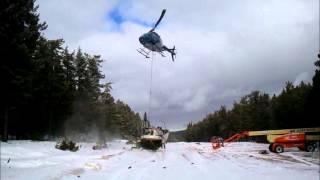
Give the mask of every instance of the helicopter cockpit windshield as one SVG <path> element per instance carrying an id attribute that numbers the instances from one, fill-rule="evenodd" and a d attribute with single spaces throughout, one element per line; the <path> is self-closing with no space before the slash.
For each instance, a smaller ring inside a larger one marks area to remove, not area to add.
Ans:
<path id="1" fill-rule="evenodd" d="M 160 42 L 161 42 L 160 36 L 157 33 L 153 32 L 148 32 L 150 33 L 146 33 L 142 35 L 139 39 L 139 41 L 143 44 L 149 43 L 152 44 L 156 44 Z"/>

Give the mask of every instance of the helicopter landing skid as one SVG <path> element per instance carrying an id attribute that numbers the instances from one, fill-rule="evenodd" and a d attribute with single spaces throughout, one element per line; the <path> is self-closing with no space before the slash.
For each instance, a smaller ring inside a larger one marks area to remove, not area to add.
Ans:
<path id="1" fill-rule="evenodd" d="M 149 55 L 150 51 L 148 52 L 147 53 L 144 49 L 140 48 L 138 51 L 138 49 L 136 50 L 146 58 L 150 58 Z"/>

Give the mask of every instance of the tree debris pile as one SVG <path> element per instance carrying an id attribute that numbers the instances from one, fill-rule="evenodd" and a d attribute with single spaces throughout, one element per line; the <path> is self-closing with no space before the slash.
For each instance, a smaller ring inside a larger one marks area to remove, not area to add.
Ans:
<path id="1" fill-rule="evenodd" d="M 92 147 L 93 150 L 97 150 L 104 149 L 108 147 L 106 143 L 98 143 L 100 142 L 96 143 L 97 144 Z"/>
<path id="2" fill-rule="evenodd" d="M 55 147 L 56 149 L 65 150 L 63 151 L 68 150 L 74 152 L 79 150 L 79 146 L 75 145 L 77 144 L 73 142 L 73 141 L 65 139 L 63 139 L 63 140 L 57 143 Z"/>

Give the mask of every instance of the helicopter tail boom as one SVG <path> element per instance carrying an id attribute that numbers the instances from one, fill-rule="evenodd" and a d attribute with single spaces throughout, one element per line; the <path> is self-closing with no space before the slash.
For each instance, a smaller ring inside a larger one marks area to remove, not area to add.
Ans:
<path id="1" fill-rule="evenodd" d="M 171 53 L 172 60 L 173 62 L 176 55 L 175 49 L 176 51 L 175 46 L 171 49 L 170 49 L 165 46 L 163 46 L 164 50 L 169 51 L 167 52 Z"/>

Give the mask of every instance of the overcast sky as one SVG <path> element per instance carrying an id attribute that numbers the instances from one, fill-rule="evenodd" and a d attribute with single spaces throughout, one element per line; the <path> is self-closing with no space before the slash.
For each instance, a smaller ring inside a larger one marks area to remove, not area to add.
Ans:
<path id="1" fill-rule="evenodd" d="M 47 38 L 52 39 L 63 38 L 68 46 L 72 51 L 80 46 L 86 53 L 103 55 L 103 72 L 106 76 L 106 81 L 113 83 L 112 95 L 126 102 L 133 110 L 142 114 L 148 110 L 150 81 L 151 61 L 146 59 L 135 50 L 141 47 L 138 40 L 139 36 L 148 31 L 159 17 L 163 8 L 168 10 L 161 23 L 156 30 L 160 35 L 166 47 L 176 46 L 178 54 L 175 62 L 171 61 L 170 55 L 164 58 L 157 54 L 154 57 L 151 108 L 149 117 L 153 124 L 163 126 L 164 122 L 167 128 L 174 130 L 185 128 L 188 122 L 201 120 L 207 114 L 216 110 L 222 105 L 231 107 L 233 102 L 254 90 L 259 90 L 270 94 L 279 93 L 287 80 L 297 84 L 302 81 L 310 82 L 314 73 L 314 64 L 319 47 L 319 0 L 201 0 L 197 1 L 191 0 L 180 1 L 176 0 L 142 0 L 138 1 L 120 0 L 38 0 L 40 17 L 42 21 L 47 21 L 48 29 L 43 33 Z"/>

